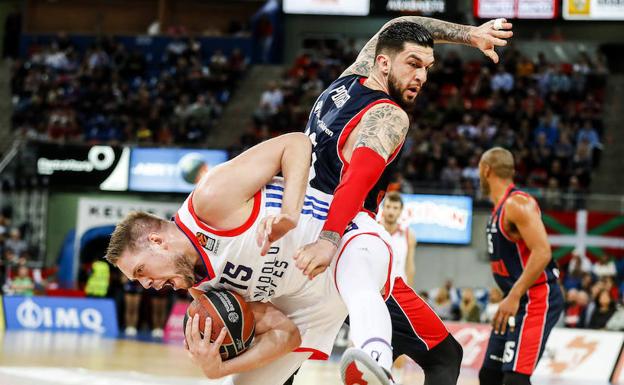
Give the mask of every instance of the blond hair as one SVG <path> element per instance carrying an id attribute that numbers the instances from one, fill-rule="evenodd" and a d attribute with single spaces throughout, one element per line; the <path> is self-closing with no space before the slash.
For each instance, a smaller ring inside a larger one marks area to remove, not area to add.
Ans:
<path id="1" fill-rule="evenodd" d="M 488 150 L 482 155 L 481 160 L 483 162 L 491 167 L 495 175 L 504 179 L 512 179 L 515 173 L 515 165 L 513 156 L 511 152 L 501 147 L 495 147 Z"/>
<path id="2" fill-rule="evenodd" d="M 166 221 L 150 213 L 139 211 L 132 211 L 120 222 L 116 226 L 111 236 L 105 259 L 112 264 L 116 265 L 123 252 L 127 250 L 135 250 L 141 236 L 147 235 L 148 231 L 159 230 L 162 224 Z"/>

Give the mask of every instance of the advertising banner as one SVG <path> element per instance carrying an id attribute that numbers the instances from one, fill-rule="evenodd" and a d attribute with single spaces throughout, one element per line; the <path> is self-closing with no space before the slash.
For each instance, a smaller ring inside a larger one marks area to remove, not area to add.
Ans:
<path id="1" fill-rule="evenodd" d="M 535 383 L 559 383 L 564 384 L 572 380 L 576 383 L 608 383 L 618 360 L 624 339 L 624 333 L 578 329 L 555 328 L 551 333 L 546 345 L 543 355 L 537 366 L 533 376 Z M 462 346 L 464 351 L 462 367 L 478 370 L 482 365 L 492 327 L 488 324 L 465 323 L 459 322 L 445 322 L 448 329 Z M 615 377 L 620 376 L 617 371 Z"/>
<path id="2" fill-rule="evenodd" d="M 228 160 L 228 153 L 224 150 L 177 149 L 169 148 L 133 148 L 130 158 L 129 188 L 133 191 L 168 192 L 190 192 L 202 176 L 211 168 Z"/>
<path id="3" fill-rule="evenodd" d="M 548 340 L 543 356 L 534 372 L 534 376 L 539 384 L 539 377 L 555 380 L 559 383 L 564 383 L 568 380 L 573 380 L 582 383 L 608 383 L 618 360 L 624 339 L 624 333 L 589 330 L 554 328 Z"/>
<path id="4" fill-rule="evenodd" d="M 552 19 L 558 16 L 558 2 L 555 0 L 474 0 L 474 13 L 477 18 L 497 18 L 502 17 L 507 18 L 530 19 Z"/>
<path id="5" fill-rule="evenodd" d="M 40 297 L 4 296 L 4 306 L 7 330 L 28 330 L 91 333 L 111 337 L 117 337 L 118 331 L 117 316 L 114 301 L 110 299 Z"/>
<path id="6" fill-rule="evenodd" d="M 365 16 L 369 14 L 370 4 L 370 0 L 334 0 L 330 1 L 324 0 L 283 0 L 283 12 L 289 14 L 308 14 L 331 15 L 340 15 Z"/>
<path id="7" fill-rule="evenodd" d="M 184 340 L 184 326 L 183 324 L 186 311 L 189 305 L 189 301 L 176 301 L 173 306 L 166 323 L 163 340 L 167 343 L 182 343 Z"/>
<path id="8" fill-rule="evenodd" d="M 585 210 L 580 210 L 576 212 L 548 211 L 543 213 L 542 218 L 549 236 L 549 240 L 553 249 L 553 258 L 557 260 L 569 258 L 574 250 L 581 255 L 586 255 L 593 259 L 605 255 L 624 257 L 624 215 L 598 212 L 589 212 Z"/>
<path id="9" fill-rule="evenodd" d="M 478 370 L 480 369 L 484 359 L 492 327 L 488 324 L 449 322 L 444 322 L 449 331 L 454 337 L 463 347 L 463 351 L 462 367 Z"/>
<path id="10" fill-rule="evenodd" d="M 425 14 L 440 13 L 445 12 L 445 0 L 373 0 L 371 3 L 371 8 L 370 13 L 380 15 L 388 14 L 393 15 Z"/>
<path id="11" fill-rule="evenodd" d="M 403 225 L 408 225 L 415 233 L 418 243 L 457 244 L 469 244 L 471 240 L 472 220 L 472 198 L 467 196 L 433 195 L 411 194 L 402 194 L 404 208 L 399 222 Z M 381 219 L 381 210 L 377 218 Z"/>
<path id="12" fill-rule="evenodd" d="M 624 20 L 624 0 L 563 0 L 563 15 L 564 19 L 575 20 Z"/>
<path id="13" fill-rule="evenodd" d="M 128 186 L 128 170 L 130 154 L 130 149 L 126 147 L 101 146 L 101 145 L 90 146 L 47 143 L 30 144 L 35 147 L 37 174 L 47 176 L 52 186 L 97 188 L 108 191 L 126 191 Z"/>
<path id="14" fill-rule="evenodd" d="M 176 213 L 182 202 L 161 202 L 139 201 L 80 198 L 78 204 L 78 208 L 76 224 L 76 233 L 74 249 L 74 261 L 72 270 L 74 278 L 77 277 L 78 267 L 78 260 L 80 253 L 80 247 L 83 236 L 89 231 L 104 227 L 114 226 L 126 216 L 130 211 L 145 211 L 165 219 L 169 219 Z"/>

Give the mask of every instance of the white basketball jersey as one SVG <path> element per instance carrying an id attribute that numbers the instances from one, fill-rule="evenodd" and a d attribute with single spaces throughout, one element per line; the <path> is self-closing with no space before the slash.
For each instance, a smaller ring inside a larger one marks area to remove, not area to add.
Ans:
<path id="1" fill-rule="evenodd" d="M 208 275 L 200 284 L 216 288 L 223 288 L 237 292 L 248 301 L 268 301 L 276 297 L 295 293 L 303 287 L 308 280 L 296 267 L 292 259 L 299 247 L 315 241 L 323 226 L 332 196 L 311 189 L 307 192 L 303 210 L 297 227 L 281 239 L 273 243 L 267 255 L 262 257 L 256 242 L 256 232 L 262 218 L 280 213 L 283 193 L 283 184 L 281 178 L 276 178 L 254 196 L 254 206 L 249 219 L 237 229 L 222 231 L 210 228 L 197 217 L 192 206 L 193 193 L 191 193 L 177 213 L 175 220 L 177 225 L 189 238 L 202 258 Z"/>
<path id="2" fill-rule="evenodd" d="M 334 340 L 347 314 L 347 310 L 338 292 L 334 279 L 335 257 L 331 266 L 325 272 L 310 280 L 296 267 L 292 258 L 300 247 L 316 241 L 326 219 L 332 196 L 308 187 L 298 226 L 273 244 L 268 254 L 262 258 L 256 242 L 256 231 L 261 220 L 268 215 L 280 214 L 283 195 L 283 178 L 276 178 L 255 195 L 252 213 L 246 223 L 236 229 L 225 231 L 212 229 L 200 220 L 194 212 L 191 193 L 175 216 L 175 223 L 193 244 L 200 255 L 208 273 L 207 277 L 196 285 L 203 290 L 222 288 L 237 292 L 247 301 L 269 301 L 291 319 L 301 331 L 302 343 L 298 351 L 313 351 L 313 358 L 327 358 L 332 349 Z M 338 249 L 339 254 L 352 238 L 365 234 L 375 234 L 389 244 L 389 237 L 382 227 L 365 213 L 359 213 L 344 234 Z M 386 287 L 386 293 L 391 292 L 391 287 Z"/>
<path id="3" fill-rule="evenodd" d="M 393 252 L 393 266 L 392 268 L 394 277 L 402 277 L 405 282 L 407 282 L 406 273 L 406 265 L 408 250 L 408 233 L 409 229 L 407 227 L 399 226 L 395 232 L 391 234 L 390 242 Z"/>

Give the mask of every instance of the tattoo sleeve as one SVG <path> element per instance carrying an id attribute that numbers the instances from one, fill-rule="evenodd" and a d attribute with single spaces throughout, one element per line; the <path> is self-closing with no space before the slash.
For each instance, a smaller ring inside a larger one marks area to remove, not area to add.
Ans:
<path id="1" fill-rule="evenodd" d="M 442 43 L 452 43 L 470 45 L 470 33 L 472 26 L 457 24 L 444 21 L 432 18 L 417 16 L 406 16 L 393 19 L 387 23 L 368 41 L 360 52 L 355 62 L 342 73 L 341 77 L 356 74 L 368 77 L 375 61 L 375 51 L 379 33 L 393 24 L 400 22 L 411 22 L 419 24 L 427 29 L 432 35 L 435 42 Z"/>
<path id="2" fill-rule="evenodd" d="M 336 232 L 324 230 L 319 234 L 319 239 L 323 239 L 328 241 L 335 245 L 337 247 L 339 246 L 341 238 L 340 234 Z"/>
<path id="3" fill-rule="evenodd" d="M 374 107 L 365 114 L 359 125 L 359 130 L 355 144 L 354 149 L 361 147 L 366 147 L 370 148 L 376 152 L 386 160 L 388 160 L 392 154 L 404 140 L 409 127 L 409 119 L 404 111 L 392 104 L 384 103 Z"/>

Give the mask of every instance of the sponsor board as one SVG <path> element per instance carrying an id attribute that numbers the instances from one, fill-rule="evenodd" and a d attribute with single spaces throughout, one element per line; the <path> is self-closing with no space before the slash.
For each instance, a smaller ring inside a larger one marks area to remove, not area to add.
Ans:
<path id="1" fill-rule="evenodd" d="M 552 19 L 558 16 L 558 2 L 555 0 L 474 0 L 474 16 L 481 18 L 497 18 L 502 17 L 507 18 L 530 19 Z"/>
<path id="2" fill-rule="evenodd" d="M 38 143 L 33 150 L 36 154 L 36 167 L 39 175 L 48 177 L 51 185 L 64 187 L 73 186 L 91 188 L 97 188 L 108 191 L 126 191 L 128 186 L 128 169 L 131 150 L 127 147 L 120 147 L 101 145 L 92 146 L 46 143 Z"/>
<path id="3" fill-rule="evenodd" d="M 449 331 L 454 337 L 463 347 L 463 352 L 462 367 L 475 369 L 476 370 L 480 369 L 484 359 L 490 335 L 492 329 L 490 325 L 485 324 L 450 322 L 444 322 Z"/>
<path id="4" fill-rule="evenodd" d="M 563 0 L 563 15 L 564 19 L 575 20 L 624 20 L 624 0 Z"/>
<path id="5" fill-rule="evenodd" d="M 593 382 L 601 381 L 608 382 L 614 369 L 624 341 L 624 333 L 577 329 L 554 328 L 549 338 L 543 355 L 534 373 L 536 379 L 543 377 L 558 380 L 569 380 Z"/>
<path id="6" fill-rule="evenodd" d="M 189 303 L 188 301 L 176 301 L 173 306 L 166 323 L 164 332 L 164 336 L 163 340 L 167 343 L 180 343 L 184 341 L 184 319 Z"/>
<path id="7" fill-rule="evenodd" d="M 467 244 L 471 243 L 472 219 L 472 198 L 465 196 L 406 194 L 401 194 L 405 205 L 398 223 L 409 226 L 415 232 L 418 243 L 457 244 Z M 381 210 L 377 218 L 381 220 Z M 383 208 L 383 204 L 379 207 Z"/>
<path id="8" fill-rule="evenodd" d="M 118 334 L 116 310 L 113 300 L 107 299 L 49 297 L 37 297 L 5 296 L 4 301 L 4 306 L 7 330 L 28 330 L 68 332 L 91 333 L 115 338 Z"/>
<path id="9" fill-rule="evenodd" d="M 205 173 L 210 169 L 228 160 L 227 151 L 221 150 L 180 149 L 166 148 L 133 148 L 130 159 L 129 189 L 133 191 L 172 192 L 190 192 Z"/>
<path id="10" fill-rule="evenodd" d="M 618 360 L 624 339 L 624 333 L 581 329 L 554 328 L 551 332 L 542 357 L 537 366 L 533 375 L 534 383 L 548 382 L 564 384 L 568 381 L 576 383 L 608 383 Z M 489 324 L 483 324 L 452 322 L 445 322 L 447 328 L 463 347 L 464 351 L 462 363 L 462 367 L 476 370 L 480 369 L 483 362 L 492 328 Z M 616 370 L 612 380 L 614 384 L 624 384 L 624 377 L 621 370 Z M 624 366 L 622 361 L 618 367 Z"/>
<path id="11" fill-rule="evenodd" d="M 340 15 L 365 16 L 369 14 L 370 4 L 370 0 L 333 0 L 329 1 L 325 0 L 283 0 L 283 12 L 289 14 L 308 14 L 331 15 Z"/>

